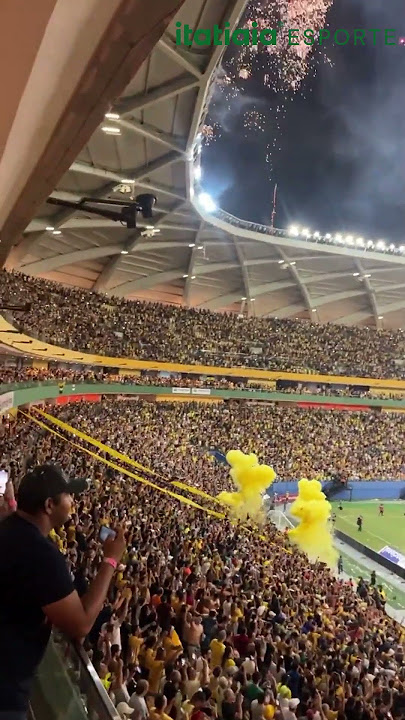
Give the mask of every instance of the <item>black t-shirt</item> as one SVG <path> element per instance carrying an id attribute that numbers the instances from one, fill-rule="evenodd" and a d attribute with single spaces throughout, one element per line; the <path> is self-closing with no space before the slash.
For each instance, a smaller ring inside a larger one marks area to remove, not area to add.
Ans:
<path id="1" fill-rule="evenodd" d="M 49 639 L 51 628 L 41 608 L 69 596 L 75 590 L 64 558 L 52 541 L 42 535 L 37 527 L 14 512 L 0 523 L 0 711 L 24 711 L 27 707 L 32 680 L 36 668 L 43 656 Z"/>
<path id="2" fill-rule="evenodd" d="M 223 720 L 235 720 L 236 716 L 236 705 L 237 704 L 224 701 L 222 703 L 222 716 Z"/>

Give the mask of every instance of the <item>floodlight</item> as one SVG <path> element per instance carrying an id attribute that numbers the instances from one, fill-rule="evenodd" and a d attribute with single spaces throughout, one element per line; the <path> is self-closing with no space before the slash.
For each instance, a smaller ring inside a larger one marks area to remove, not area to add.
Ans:
<path id="1" fill-rule="evenodd" d="M 204 192 L 199 194 L 198 199 L 199 203 L 205 212 L 209 213 L 213 213 L 217 210 L 217 206 L 212 197 L 208 193 Z"/>

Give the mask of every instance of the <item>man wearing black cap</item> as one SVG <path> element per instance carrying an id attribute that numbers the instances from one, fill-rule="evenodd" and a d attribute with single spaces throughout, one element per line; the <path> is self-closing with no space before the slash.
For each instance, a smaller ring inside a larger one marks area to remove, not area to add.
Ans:
<path id="1" fill-rule="evenodd" d="M 64 557 L 48 538 L 49 531 L 63 525 L 69 517 L 72 505 L 72 495 L 82 492 L 88 487 L 85 479 L 68 479 L 57 465 L 43 465 L 30 470 L 21 481 L 18 492 L 16 512 L 0 522 L 0 720 L 25 720 L 33 675 L 47 647 L 52 624 L 72 638 L 78 639 L 87 636 L 103 606 L 112 577 L 125 549 L 124 532 L 118 532 L 115 539 L 109 538 L 104 545 L 104 560 L 87 593 L 80 599 L 74 588 Z"/>

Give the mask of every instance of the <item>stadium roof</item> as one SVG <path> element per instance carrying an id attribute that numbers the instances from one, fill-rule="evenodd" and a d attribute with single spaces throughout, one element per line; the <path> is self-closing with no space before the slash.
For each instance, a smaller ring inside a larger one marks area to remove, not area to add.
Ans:
<path id="1" fill-rule="evenodd" d="M 126 199 L 149 191 L 158 197 L 153 231 L 149 221 L 139 220 L 136 231 L 108 219 L 44 204 L 27 228 L 22 240 L 11 252 L 7 266 L 34 275 L 118 296 L 188 305 L 218 310 L 248 310 L 250 314 L 306 318 L 316 322 L 339 321 L 349 325 L 362 324 L 383 327 L 405 327 L 405 252 L 374 239 L 322 237 L 312 230 L 294 229 L 284 232 L 242 222 L 214 208 L 200 186 L 199 161 L 199 133 L 203 123 L 216 70 L 221 61 L 222 47 L 191 47 L 186 50 L 175 45 L 175 23 L 179 21 L 194 27 L 208 27 L 228 21 L 235 27 L 247 1 L 243 0 L 187 0 L 112 109 L 54 189 L 53 198 L 76 201 L 84 197 Z"/>

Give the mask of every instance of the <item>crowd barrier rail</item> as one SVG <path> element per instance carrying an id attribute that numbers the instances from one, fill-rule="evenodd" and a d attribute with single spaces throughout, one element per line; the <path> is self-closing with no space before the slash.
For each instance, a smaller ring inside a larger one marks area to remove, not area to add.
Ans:
<path id="1" fill-rule="evenodd" d="M 342 489 L 331 498 L 335 502 L 339 500 L 346 501 L 353 500 L 351 501 L 392 500 L 396 500 L 401 499 L 401 495 L 405 489 L 405 480 L 395 480 L 388 477 L 384 480 L 357 480 L 349 479 L 349 483 L 350 489 Z M 270 495 L 277 493 L 278 498 L 284 498 L 287 492 L 288 492 L 291 499 L 298 495 L 298 481 L 294 480 L 288 481 L 276 481 L 270 487 Z"/>
<path id="2" fill-rule="evenodd" d="M 317 405 L 330 408 L 356 410 L 371 408 L 381 408 L 389 410 L 405 411 L 405 399 L 367 398 L 272 392 L 255 390 L 229 389 L 220 389 L 205 387 L 176 387 L 132 384 L 126 383 L 91 382 L 58 384 L 56 380 L 47 380 L 43 382 L 29 382 L 0 385 L 0 414 L 13 407 L 63 397 L 86 395 L 98 395 L 109 394 L 143 396 L 168 396 L 173 395 L 173 399 L 181 396 L 186 397 L 191 401 L 203 398 L 233 399 L 274 402 L 298 405 L 304 407 Z"/>
<path id="3" fill-rule="evenodd" d="M 298 382 L 309 382 L 325 384 L 356 385 L 388 389 L 405 390 L 405 380 L 355 377 L 347 375 L 329 375 L 310 372 L 297 372 L 273 371 L 242 367 L 226 367 L 196 364 L 185 364 L 140 360 L 129 358 L 106 356 L 77 351 L 53 345 L 36 338 L 30 337 L 19 331 L 0 314 L 0 335 L 1 343 L 19 351 L 25 351 L 31 356 L 38 358 L 45 362 L 51 360 L 67 363 L 132 370 L 162 371 L 213 376 L 219 376 L 238 377 L 267 380 L 288 380 Z"/>
<path id="4" fill-rule="evenodd" d="M 384 557 L 380 554 L 357 540 L 339 530 L 334 531 L 336 537 L 354 549 L 367 557 L 376 563 L 380 565 L 392 573 L 398 576 L 402 579 L 405 579 L 405 569 Z"/>
<path id="5" fill-rule="evenodd" d="M 103 686 L 87 654 L 79 644 L 73 642 L 57 633 L 53 633 L 44 657 L 38 669 L 34 682 L 30 703 L 30 717 L 34 720 L 106 720 L 121 720 L 119 715 Z"/>

